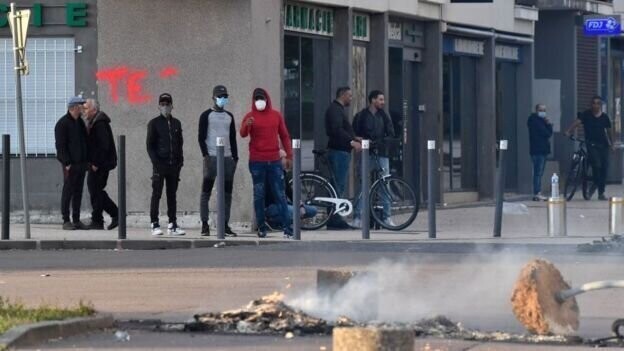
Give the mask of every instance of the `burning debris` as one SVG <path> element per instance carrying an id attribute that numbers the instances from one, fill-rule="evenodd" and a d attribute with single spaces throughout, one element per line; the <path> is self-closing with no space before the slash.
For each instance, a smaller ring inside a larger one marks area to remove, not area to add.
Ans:
<path id="1" fill-rule="evenodd" d="M 579 309 L 575 298 L 571 298 L 564 301 L 558 301 L 556 294 L 561 291 L 570 289 L 569 285 L 565 282 L 561 274 L 553 264 L 544 260 L 537 259 L 530 262 L 523 268 L 517 281 L 511 299 L 513 311 L 518 320 L 532 333 L 543 335 L 555 334 L 566 335 L 572 334 L 579 328 Z"/>
<path id="2" fill-rule="evenodd" d="M 500 332 L 487 333 L 464 328 L 460 323 L 456 323 L 443 316 L 439 316 L 412 323 L 388 323 L 376 322 L 360 323 L 344 316 L 331 323 L 296 310 L 284 303 L 284 295 L 276 292 L 272 294 L 253 301 L 243 308 L 219 313 L 209 313 L 195 316 L 193 322 L 186 324 L 186 331 L 198 331 L 247 334 L 277 334 L 291 337 L 304 334 L 312 334 L 331 335 L 333 327 L 368 327 L 394 329 L 410 329 L 414 331 L 416 337 L 427 337 L 450 338 L 479 341 L 497 341 L 535 343 L 572 343 L 581 340 L 562 336 L 519 335 Z"/>
<path id="3" fill-rule="evenodd" d="M 581 244 L 577 246 L 577 251 L 582 252 L 613 252 L 624 253 L 624 236 L 620 235 L 614 235 L 608 238 L 602 237 L 601 240 L 595 240 L 591 243 L 587 244 Z"/>

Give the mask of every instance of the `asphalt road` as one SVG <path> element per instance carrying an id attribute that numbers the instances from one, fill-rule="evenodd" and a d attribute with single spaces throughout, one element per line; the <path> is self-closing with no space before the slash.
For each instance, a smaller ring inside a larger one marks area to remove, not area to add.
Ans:
<path id="1" fill-rule="evenodd" d="M 512 315 L 508 299 L 520 268 L 531 258 L 539 257 L 551 260 L 561 271 L 564 277 L 574 285 L 590 281 L 622 278 L 623 256 L 598 254 L 576 254 L 573 250 L 533 246 L 529 248 L 518 246 L 498 248 L 455 244 L 378 243 L 311 243 L 307 242 L 250 247 L 246 246 L 189 250 L 141 251 L 16 251 L 0 253 L 0 295 L 32 305 L 42 302 L 69 305 L 81 299 L 93 303 L 98 310 L 112 313 L 119 319 L 158 318 L 170 321 L 185 321 L 196 313 L 229 309 L 244 305 L 249 301 L 276 290 L 283 291 L 290 297 L 302 296 L 314 289 L 317 268 L 377 270 L 386 278 L 380 304 L 382 310 L 389 318 L 417 319 L 441 313 L 469 328 L 492 331 L 523 332 L 522 328 Z M 581 337 L 608 337 L 611 321 L 624 316 L 624 290 L 608 290 L 578 296 L 581 312 Z M 110 333 L 101 333 L 52 343 L 46 346 L 58 349 L 98 345 L 104 348 L 150 349 L 150 343 L 163 335 L 139 332 L 141 343 L 109 343 L 114 339 Z M 216 345 L 204 349 L 222 349 L 223 345 L 232 345 L 236 350 L 269 349 L 291 349 L 292 340 L 259 337 L 258 341 L 237 337 L 194 336 L 212 341 L 202 345 Z M 319 350 L 321 345 L 331 346 L 328 338 L 301 338 L 301 349 Z M 194 348 L 188 334 L 176 339 L 181 349 Z M 257 349 L 252 345 L 266 345 Z"/>

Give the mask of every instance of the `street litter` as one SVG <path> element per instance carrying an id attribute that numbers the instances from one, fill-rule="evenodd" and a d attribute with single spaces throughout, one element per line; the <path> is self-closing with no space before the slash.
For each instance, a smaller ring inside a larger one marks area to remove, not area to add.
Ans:
<path id="1" fill-rule="evenodd" d="M 226 246 L 226 243 L 224 242 L 220 242 L 216 244 L 212 247 L 217 248 L 222 248 Z"/>
<path id="2" fill-rule="evenodd" d="M 293 339 L 295 337 L 294 333 L 290 332 L 288 332 L 285 334 L 285 338 L 288 339 Z"/>
<path id="3" fill-rule="evenodd" d="M 120 342 L 125 342 L 130 341 L 130 335 L 125 331 L 119 330 L 114 333 L 116 340 Z"/>
<path id="4" fill-rule="evenodd" d="M 503 205 L 503 212 L 504 214 L 513 215 L 527 215 L 529 214 L 529 210 L 527 206 L 525 204 L 521 203 L 516 203 L 504 202 Z"/>
<path id="5" fill-rule="evenodd" d="M 52 275 L 45 273 L 47 274 L 41 274 L 41 277 L 49 277 Z"/>

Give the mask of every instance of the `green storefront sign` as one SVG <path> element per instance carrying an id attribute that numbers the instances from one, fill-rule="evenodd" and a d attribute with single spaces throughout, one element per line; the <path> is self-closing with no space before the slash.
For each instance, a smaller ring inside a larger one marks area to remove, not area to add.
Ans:
<path id="1" fill-rule="evenodd" d="M 70 27 L 87 27 L 87 17 L 88 15 L 86 3 L 73 3 L 66 3 L 65 8 L 65 17 L 66 21 L 65 24 Z M 35 3 L 32 8 L 30 25 L 37 27 L 41 27 L 44 25 L 43 20 L 44 8 L 41 3 Z M 0 29 L 8 26 L 7 14 L 10 10 L 10 6 L 5 3 L 0 3 Z"/>

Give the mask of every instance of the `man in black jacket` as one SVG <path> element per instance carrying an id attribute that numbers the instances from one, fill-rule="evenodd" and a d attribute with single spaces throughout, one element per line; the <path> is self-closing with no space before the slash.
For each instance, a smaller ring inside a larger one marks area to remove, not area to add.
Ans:
<path id="1" fill-rule="evenodd" d="M 181 122 L 172 116 L 171 112 L 173 108 L 171 94 L 164 93 L 159 96 L 159 107 L 160 115 L 152 119 L 147 126 L 147 150 L 153 166 L 152 191 L 150 210 L 152 236 L 163 236 L 159 223 L 159 204 L 165 182 L 167 188 L 166 192 L 169 222 L 167 231 L 169 235 L 185 235 L 185 231 L 178 227 L 176 215 L 176 194 L 179 181 L 180 171 L 183 165 L 183 140 Z"/>
<path id="2" fill-rule="evenodd" d="M 216 163 L 217 138 L 222 137 L 224 142 L 225 210 L 225 235 L 230 236 L 238 236 L 232 230 L 229 225 L 234 176 L 238 158 L 235 123 L 233 115 L 224 108 L 229 103 L 229 97 L 226 86 L 218 85 L 213 88 L 213 96 L 214 106 L 201 114 L 199 119 L 198 140 L 203 158 L 203 179 L 200 198 L 200 215 L 202 223 L 201 236 L 209 236 L 208 215 L 208 205 L 217 174 Z"/>
<path id="3" fill-rule="evenodd" d="M 104 190 L 106 186 L 110 171 L 117 167 L 117 157 L 114 139 L 110 125 L 111 120 L 104 112 L 100 111 L 98 102 L 94 99 L 87 99 L 84 105 L 84 110 L 87 121 L 87 138 L 89 153 L 89 171 L 87 177 L 87 186 L 91 197 L 92 213 L 92 219 L 89 225 L 90 229 L 104 229 L 103 210 L 111 216 L 111 222 L 107 229 L 110 230 L 118 226 L 118 209 L 116 205 Z"/>
<path id="4" fill-rule="evenodd" d="M 533 201 L 544 201 L 548 198 L 541 194 L 541 182 L 547 157 L 550 153 L 550 139 L 553 133 L 553 126 L 547 117 L 545 104 L 538 104 L 536 107 L 536 112 L 530 115 L 528 119 L 527 124 L 529 130 L 530 146 L 530 153 L 533 164 Z"/>
<path id="5" fill-rule="evenodd" d="M 68 105 L 68 112 L 62 117 L 58 121 L 55 126 L 55 143 L 57 154 L 57 159 L 61 162 L 63 170 L 64 178 L 61 201 L 61 211 L 63 219 L 63 230 L 87 229 L 89 228 L 80 221 L 80 210 L 85 174 L 88 162 L 88 157 L 87 134 L 85 124 L 81 117 L 84 101 L 82 97 L 79 96 L 70 98 Z M 72 204 L 72 216 L 73 224 L 70 220 L 70 201 Z"/>

